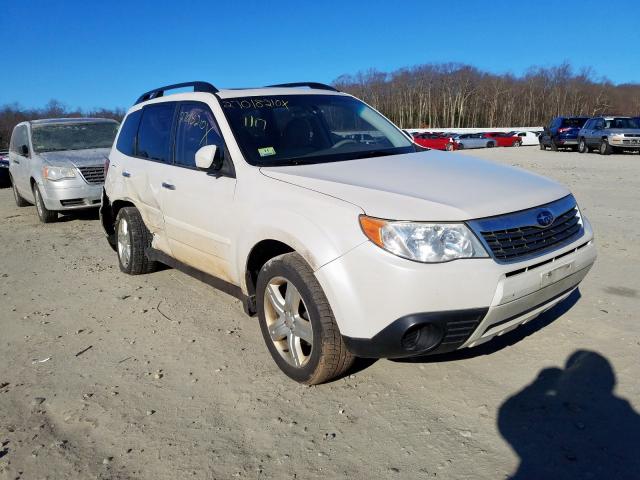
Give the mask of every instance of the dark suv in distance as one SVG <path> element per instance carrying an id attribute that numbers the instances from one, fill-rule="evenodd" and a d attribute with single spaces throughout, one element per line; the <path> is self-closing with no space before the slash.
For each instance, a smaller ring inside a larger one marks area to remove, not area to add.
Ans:
<path id="1" fill-rule="evenodd" d="M 539 137 L 540 147 L 541 150 L 546 150 L 547 147 L 556 152 L 560 148 L 565 148 L 573 150 L 577 150 L 578 143 L 577 139 L 579 131 L 590 117 L 556 117 Z"/>

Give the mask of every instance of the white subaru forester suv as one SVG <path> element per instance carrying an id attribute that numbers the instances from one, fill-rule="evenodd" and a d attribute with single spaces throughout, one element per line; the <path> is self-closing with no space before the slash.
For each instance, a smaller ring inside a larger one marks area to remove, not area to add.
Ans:
<path id="1" fill-rule="evenodd" d="M 538 175 L 459 154 L 423 150 L 381 114 L 352 96 L 318 83 L 296 83 L 253 89 L 220 90 L 202 81 L 159 88 L 143 94 L 128 112 L 111 151 L 101 209 L 103 226 L 125 274 L 150 273 L 158 262 L 177 268 L 240 298 L 248 315 L 257 314 L 266 345 L 278 366 L 288 376 L 307 385 L 320 383 L 345 373 L 355 357 L 392 358 L 438 353 L 475 346 L 533 319 L 567 297 L 583 279 L 597 257 L 591 227 L 566 187 Z M 164 95 L 168 90 L 193 86 L 193 92 Z"/>

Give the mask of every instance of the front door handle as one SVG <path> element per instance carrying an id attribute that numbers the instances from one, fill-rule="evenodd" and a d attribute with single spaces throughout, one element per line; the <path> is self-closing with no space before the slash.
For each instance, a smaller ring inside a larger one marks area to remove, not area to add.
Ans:
<path id="1" fill-rule="evenodd" d="M 165 182 L 162 182 L 162 187 L 169 190 L 175 190 L 175 185 L 170 184 Z"/>
<path id="2" fill-rule="evenodd" d="M 20 164 L 20 161 L 18 160 L 14 160 L 16 159 L 13 160 L 14 164 Z"/>
<path id="3" fill-rule="evenodd" d="M 130 173 L 126 171 L 122 171 L 122 176 L 128 178 L 132 175 Z"/>

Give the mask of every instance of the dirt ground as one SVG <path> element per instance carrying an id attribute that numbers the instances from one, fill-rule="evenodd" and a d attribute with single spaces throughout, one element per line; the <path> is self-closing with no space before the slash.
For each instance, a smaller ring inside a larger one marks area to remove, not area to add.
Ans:
<path id="1" fill-rule="evenodd" d="M 280 374 L 264 345 L 256 320 L 244 316 L 239 301 L 169 268 L 147 276 L 131 277 L 120 273 L 115 254 L 107 244 L 95 214 L 69 216 L 54 225 L 39 224 L 34 207 L 16 208 L 10 188 L 0 190 L 0 479 L 294 479 L 333 478 L 372 479 L 456 478 L 481 479 L 640 478 L 640 349 L 638 308 L 640 299 L 640 155 L 612 155 L 542 152 L 533 147 L 473 151 L 473 155 L 523 167 L 554 178 L 570 186 L 596 231 L 600 259 L 575 295 L 537 320 L 486 345 L 448 355 L 405 361 L 360 362 L 347 377 L 318 387 L 301 387 Z"/>

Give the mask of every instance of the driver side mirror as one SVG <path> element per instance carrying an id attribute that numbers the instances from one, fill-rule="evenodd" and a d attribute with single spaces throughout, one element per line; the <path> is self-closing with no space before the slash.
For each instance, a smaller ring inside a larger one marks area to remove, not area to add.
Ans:
<path id="1" fill-rule="evenodd" d="M 24 156 L 28 156 L 29 154 L 29 149 L 27 145 L 22 145 L 20 148 L 20 153 Z"/>
<path id="2" fill-rule="evenodd" d="M 206 145 L 198 150 L 195 155 L 196 167 L 201 170 L 210 171 L 219 171 L 222 167 L 223 163 L 222 150 L 218 149 L 218 145 Z"/>

